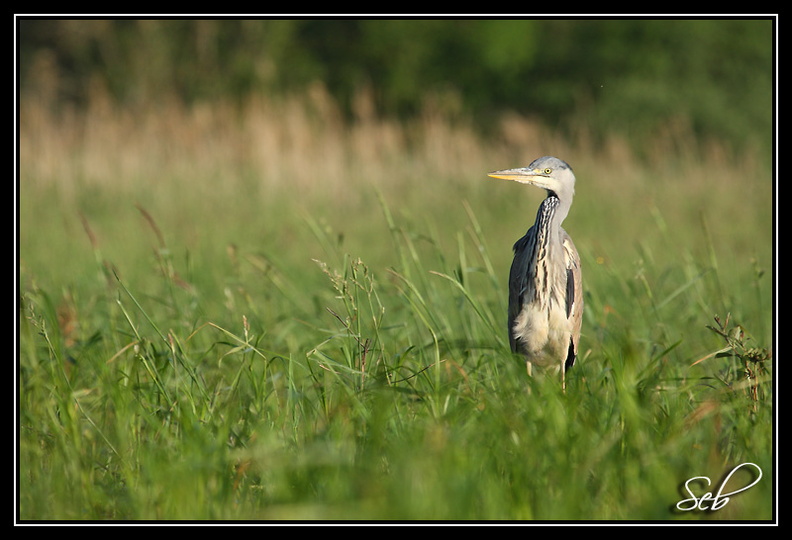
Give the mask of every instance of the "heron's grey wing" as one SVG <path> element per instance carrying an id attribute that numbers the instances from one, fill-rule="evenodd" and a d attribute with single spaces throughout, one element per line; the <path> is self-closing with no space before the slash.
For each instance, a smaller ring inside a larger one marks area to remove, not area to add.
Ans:
<path id="1" fill-rule="evenodd" d="M 513 333 L 514 323 L 522 309 L 526 292 L 528 285 L 531 260 L 530 259 L 535 239 L 534 227 L 531 227 L 524 236 L 513 245 L 514 257 L 510 270 L 509 283 L 508 329 L 510 344 L 512 352 L 519 352 L 518 342 Z"/>
<path id="2" fill-rule="evenodd" d="M 583 303 L 581 265 L 579 255 L 571 238 L 564 230 L 562 236 L 562 242 L 564 249 L 564 256 L 567 272 L 566 303 L 567 318 L 571 323 L 571 334 L 570 345 L 567 358 L 565 362 L 565 369 L 569 369 L 574 364 L 577 354 L 582 321 Z"/>

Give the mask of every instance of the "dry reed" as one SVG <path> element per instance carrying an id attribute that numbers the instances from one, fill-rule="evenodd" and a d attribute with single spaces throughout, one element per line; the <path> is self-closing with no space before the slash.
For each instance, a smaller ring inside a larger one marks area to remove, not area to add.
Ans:
<path id="1" fill-rule="evenodd" d="M 35 197 L 38 189 L 55 187 L 63 204 L 71 204 L 87 189 L 107 191 L 120 196 L 154 191 L 178 201 L 188 192 L 208 200 L 221 192 L 259 194 L 281 192 L 292 198 L 356 206 L 371 185 L 406 206 L 417 200 L 445 202 L 450 194 L 466 188 L 468 196 L 497 190 L 500 199 L 512 199 L 514 191 L 487 183 L 487 170 L 522 165 L 541 155 L 552 154 L 572 162 L 579 177 L 578 196 L 584 198 L 588 220 L 621 230 L 637 230 L 629 216 L 657 207 L 672 221 L 675 213 L 712 212 L 716 220 L 755 219 L 769 233 L 772 198 L 771 168 L 754 149 L 731 150 L 723 144 L 698 139 L 683 119 L 673 119 L 636 153 L 634 143 L 617 134 L 595 142 L 587 125 L 563 134 L 517 114 L 504 114 L 490 139 L 482 137 L 470 123 L 430 107 L 411 121 L 401 122 L 377 116 L 371 95 L 361 91 L 353 104 L 354 120 L 347 120 L 325 88 L 317 83 L 302 95 L 281 97 L 253 96 L 239 105 L 228 102 L 200 103 L 190 106 L 173 99 L 164 99 L 155 106 L 133 110 L 114 106 L 103 89 L 96 87 L 84 111 L 62 105 L 58 108 L 35 96 L 23 96 L 20 105 L 20 196 Z M 746 237 L 739 242 L 749 246 L 753 238 Z M 571 218 L 582 215 L 581 205 Z"/>

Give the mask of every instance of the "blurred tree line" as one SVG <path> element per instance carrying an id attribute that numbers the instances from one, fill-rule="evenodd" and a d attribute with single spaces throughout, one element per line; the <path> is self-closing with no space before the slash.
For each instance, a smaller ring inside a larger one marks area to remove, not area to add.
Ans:
<path id="1" fill-rule="evenodd" d="M 179 99 L 186 103 L 220 98 L 243 101 L 255 92 L 273 96 L 304 91 L 307 85 L 320 81 L 350 115 L 354 96 L 363 88 L 373 94 L 379 114 L 406 117 L 423 111 L 427 101 L 451 114 L 465 114 L 487 126 L 487 120 L 505 111 L 514 111 L 557 127 L 584 126 L 595 135 L 618 130 L 631 137 L 649 133 L 670 120 L 683 119 L 695 134 L 740 144 L 753 143 L 767 148 L 772 140 L 775 26 L 772 18 L 667 20 L 599 19 L 547 20 L 415 20 L 321 18 L 293 20 L 69 20 L 18 19 L 20 96 L 44 96 L 51 105 L 87 103 L 94 85 L 101 85 L 117 103 L 134 106 Z"/>

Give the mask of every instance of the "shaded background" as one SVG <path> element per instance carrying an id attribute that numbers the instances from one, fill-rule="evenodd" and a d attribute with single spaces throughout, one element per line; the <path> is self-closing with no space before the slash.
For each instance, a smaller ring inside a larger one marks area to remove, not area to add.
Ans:
<path id="1" fill-rule="evenodd" d="M 386 232 L 370 225 L 380 220 L 376 192 L 409 220 L 441 219 L 448 234 L 466 224 L 460 201 L 468 201 L 497 246 L 496 267 L 508 267 L 511 243 L 532 221 L 541 192 L 486 180 L 487 171 L 526 164 L 540 155 L 556 155 L 570 162 L 578 177 L 576 204 L 566 223 L 597 260 L 633 261 L 636 245 L 653 245 L 654 235 L 667 237 L 666 258 L 684 248 L 705 254 L 708 242 L 750 274 L 750 257 L 769 258 L 771 234 L 774 21 L 770 19 L 388 20 L 59 20 L 23 19 L 19 22 L 21 243 L 25 262 L 60 281 L 63 275 L 81 275 L 66 243 L 54 240 L 46 251 L 27 248 L 53 235 L 84 236 L 79 215 L 106 231 L 108 257 L 125 257 L 141 235 L 127 224 L 137 219 L 131 200 L 148 208 L 195 254 L 231 243 L 287 249 L 295 240 L 294 216 L 304 214 L 320 220 L 347 242 L 344 249 L 370 257 L 391 256 L 379 247 Z"/>
<path id="2" fill-rule="evenodd" d="M 192 104 L 221 98 L 242 101 L 252 94 L 282 95 L 301 91 L 320 80 L 347 115 L 353 114 L 353 96 L 363 88 L 372 91 L 377 112 L 403 119 L 421 111 L 427 98 L 451 112 L 475 116 L 484 127 L 492 117 L 508 109 L 566 129 L 581 123 L 599 136 L 616 129 L 632 137 L 645 135 L 673 118 L 683 118 L 697 135 L 741 143 L 768 145 L 771 141 L 773 20 L 744 20 L 354 20 L 322 19 L 314 20 L 117 20 L 20 20 L 19 31 L 21 97 L 36 95 L 56 107 L 68 104 L 84 107 L 98 84 L 116 104 L 131 106 L 151 105 L 174 99 Z"/>
<path id="3" fill-rule="evenodd" d="M 437 229 L 444 252 L 456 250 L 456 232 L 467 226 L 467 203 L 494 244 L 494 266 L 502 276 L 508 270 L 511 243 L 531 224 L 542 191 L 487 179 L 486 171 L 523 165 L 544 154 L 568 160 L 578 175 L 576 202 L 565 224 L 590 259 L 617 266 L 618 274 L 629 275 L 636 257 L 674 266 L 687 250 L 697 257 L 714 253 L 732 265 L 734 290 L 771 259 L 774 19 L 378 20 L 324 18 L 293 20 L 19 20 L 20 176 L 20 242 L 24 270 L 59 287 L 85 281 L 86 224 L 92 245 L 129 274 L 147 269 L 138 263 L 150 239 L 141 229 L 136 204 L 157 217 L 166 239 L 176 239 L 205 270 L 225 258 L 225 245 L 285 255 L 284 264 L 315 275 L 311 260 L 325 251 L 305 229 L 305 215 L 338 241 L 340 248 L 382 267 L 393 263 L 378 201 L 380 195 L 399 216 L 420 228 Z M 589 273 L 591 288 L 610 286 Z M 220 279 L 198 271 L 194 279 Z"/>

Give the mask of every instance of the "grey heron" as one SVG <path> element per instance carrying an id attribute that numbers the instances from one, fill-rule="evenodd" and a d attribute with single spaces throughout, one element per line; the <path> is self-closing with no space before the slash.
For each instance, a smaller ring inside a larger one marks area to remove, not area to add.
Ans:
<path id="1" fill-rule="evenodd" d="M 572 367 L 577 356 L 582 319 L 583 303 L 580 258 L 571 237 L 561 226 L 570 209 L 574 194 L 575 177 L 570 166 L 558 158 L 547 156 L 534 160 L 528 167 L 501 170 L 489 173 L 490 177 L 517 181 L 545 189 L 548 195 L 539 206 L 534 225 L 513 245 L 514 255 L 509 278 L 508 325 L 511 351 L 525 356 L 529 376 L 533 366 L 560 368 L 563 390 L 566 386 L 565 372 Z"/>

